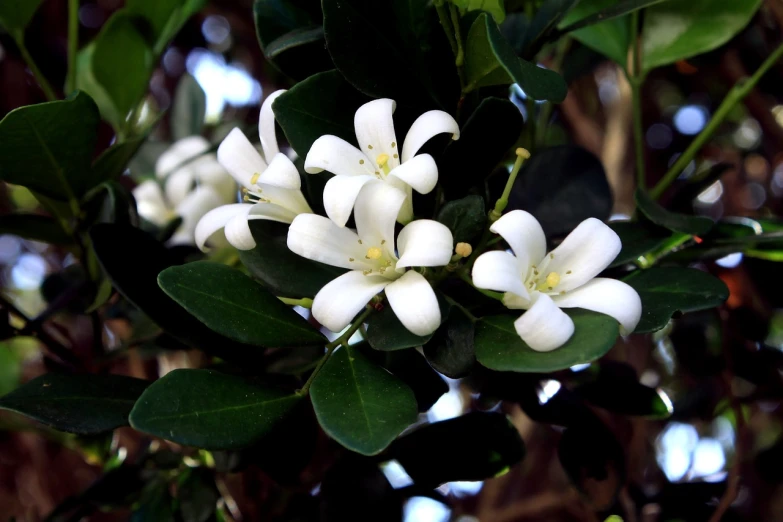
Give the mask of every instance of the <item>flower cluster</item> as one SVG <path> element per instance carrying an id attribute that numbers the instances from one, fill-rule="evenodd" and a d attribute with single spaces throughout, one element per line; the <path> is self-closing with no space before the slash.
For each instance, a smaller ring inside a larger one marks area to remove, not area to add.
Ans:
<path id="1" fill-rule="evenodd" d="M 393 122 L 394 100 L 378 99 L 359 107 L 354 118 L 358 148 L 336 136 L 326 135 L 315 140 L 305 159 L 304 170 L 311 174 L 327 171 L 335 175 L 325 185 L 323 201 L 327 217 L 314 214 L 302 194 L 300 175 L 290 158 L 278 151 L 272 102 L 282 91 L 277 91 L 264 101 L 258 122 L 262 153 L 236 128 L 221 143 L 216 158 L 242 187 L 244 202 L 220 206 L 208 212 L 196 226 L 195 238 L 200 249 L 221 228 L 232 246 L 245 250 L 256 247 L 248 222 L 252 219 L 266 219 L 290 224 L 287 240 L 288 249 L 308 259 L 351 270 L 325 285 L 313 299 L 312 315 L 329 330 L 340 331 L 381 291 L 404 327 L 420 337 L 434 332 L 442 322 L 438 301 L 429 280 L 416 268 L 447 266 L 454 252 L 453 234 L 446 226 L 434 220 L 414 219 L 412 192 L 431 193 L 438 181 L 438 169 L 432 156 L 417 153 L 433 136 L 447 132 L 455 140 L 459 138 L 459 124 L 446 112 L 434 110 L 424 113 L 413 124 L 401 145 L 397 141 Z M 471 277 L 476 287 L 504 292 L 503 302 L 508 308 L 528 310 L 514 323 L 521 338 L 533 349 L 546 352 L 562 345 L 573 335 L 574 323 L 560 308 L 579 307 L 605 313 L 618 320 L 624 333 L 633 331 L 642 313 L 638 294 L 626 284 L 615 280 L 594 277 L 609 265 L 620 250 L 620 238 L 602 222 L 590 218 L 578 226 L 561 245 L 547 255 L 545 235 L 535 218 L 524 211 L 512 211 L 496 221 L 489 229 L 503 237 L 514 252 L 490 251 L 476 258 Z M 470 245 L 459 244 L 456 259 L 470 255 Z M 352 213 L 356 229 L 345 228 Z M 396 222 L 405 226 L 395 235 Z"/>

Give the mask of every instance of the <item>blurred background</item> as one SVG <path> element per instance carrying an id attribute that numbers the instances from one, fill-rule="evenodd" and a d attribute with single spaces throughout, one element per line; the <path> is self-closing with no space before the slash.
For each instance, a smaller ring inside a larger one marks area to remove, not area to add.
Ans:
<path id="1" fill-rule="evenodd" d="M 632 341 L 616 346 L 606 359 L 625 362 L 606 371 L 625 371 L 626 363 L 643 384 L 657 388 L 664 402 L 674 407 L 674 416 L 664 421 L 614 415 L 596 407 L 595 412 L 611 429 L 624 452 L 625 462 L 612 472 L 629 479 L 618 500 L 642 513 L 641 520 L 707 520 L 727 488 L 736 488 L 736 501 L 723 520 L 783 520 L 783 379 L 783 276 L 776 263 L 783 255 L 770 250 L 763 258 L 731 254 L 709 264 L 731 288 L 731 297 L 725 308 L 690 315 L 656 335 L 654 351 Z M 437 493 L 412 497 L 405 505 L 405 522 L 446 521 L 598 520 L 592 509 L 604 507 L 604 479 L 585 478 L 586 499 L 571 485 L 557 457 L 558 427 L 536 421 L 517 404 L 495 402 L 485 394 L 478 382 L 448 381 L 449 390 L 425 414 L 430 421 L 452 418 L 470 410 L 500 410 L 510 415 L 528 445 L 528 458 L 504 476 L 484 482 L 445 484 Z M 185 72 L 193 76 L 207 95 L 206 135 L 215 141 L 234 125 L 256 123 L 261 100 L 269 93 L 292 83 L 265 61 L 256 39 L 251 0 L 214 0 L 188 21 L 163 56 L 150 84 L 151 101 L 161 110 L 169 109 L 176 86 Z M 781 40 L 783 1 L 767 0 L 750 25 L 728 44 L 697 59 L 652 71 L 643 88 L 643 110 L 648 186 L 655 182 L 707 123 L 730 87 L 759 67 L 766 50 Z M 704 150 L 698 172 L 713 164 L 724 174 L 692 200 L 668 203 L 716 219 L 726 216 L 745 218 L 748 225 L 780 215 L 783 191 L 783 64 L 777 64 L 732 114 Z M 30 522 L 41 520 L 63 501 L 87 488 L 101 473 L 102 456 L 110 446 L 133 455 L 143 443 L 140 434 L 121 428 L 111 440 L 86 440 L 55 432 L 0 411 L 0 515 Z M 534 104 L 533 111 L 552 111 L 543 144 L 576 143 L 601 159 L 613 192 L 615 219 L 628 218 L 633 212 L 633 155 L 630 88 L 620 68 L 572 39 L 561 69 L 570 85 L 570 96 L 560 105 Z M 67 283 L 67 267 L 75 261 L 57 247 L 0 234 L 0 283 L 3 295 L 31 318 L 47 308 L 47 294 Z M 218 484 L 235 520 L 283 520 L 289 503 L 315 493 L 324 470 L 329 466 L 329 443 L 322 434 L 315 444 L 325 461 L 308 463 L 293 494 L 258 466 L 222 475 Z M 193 351 L 163 352 L 143 343 L 127 350 L 128 324 L 120 317 L 101 332 L 110 354 L 98 362 L 104 369 L 151 379 L 172 368 L 199 363 L 200 354 Z M 66 2 L 45 0 L 26 33 L 27 47 L 52 85 L 62 86 L 66 72 Z M 0 34 L 0 117 L 19 106 L 42 102 L 44 97 L 9 34 Z M 48 362 L 33 337 L 0 343 L 0 396 L 47 370 Z M 94 37 L 110 14 L 122 6 L 122 0 L 84 0 L 79 7 L 80 41 Z M 55 331 L 79 349 L 90 350 L 92 328 L 87 317 L 64 314 L 51 319 Z M 25 188 L 0 184 L 0 213 L 38 210 L 37 202 Z M 562 395 L 559 381 L 530 379 L 541 408 Z M 153 155 L 172 140 L 165 116 L 144 150 Z M 153 175 L 150 162 L 137 161 L 122 182 L 131 189 L 141 177 Z M 725 365 L 722 353 L 725 344 L 742 344 L 752 356 Z M 407 487 L 405 471 L 392 462 L 382 470 L 394 488 Z M 93 514 L 88 520 L 127 520 L 129 511 Z M 508 93 L 527 118 L 533 117 L 519 90 Z M 587 367 L 575 367 L 561 376 L 563 381 L 578 380 Z M 99 141 L 103 147 L 113 139 L 111 127 L 102 123 Z M 682 176 L 697 175 L 697 165 L 691 164 Z M 450 499 L 447 507 L 437 495 Z"/>

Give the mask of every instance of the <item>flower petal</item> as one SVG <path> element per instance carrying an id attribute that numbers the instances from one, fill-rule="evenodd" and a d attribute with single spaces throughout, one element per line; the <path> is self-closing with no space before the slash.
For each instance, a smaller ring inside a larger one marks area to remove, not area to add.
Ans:
<path id="1" fill-rule="evenodd" d="M 403 163 L 409 161 L 418 151 L 424 144 L 437 134 L 446 133 L 451 133 L 453 141 L 459 139 L 460 135 L 459 125 L 454 118 L 444 111 L 436 110 L 431 110 L 423 114 L 416 119 L 409 130 L 404 141 L 401 158 Z"/>
<path id="2" fill-rule="evenodd" d="M 514 322 L 515 329 L 525 343 L 535 351 L 546 352 L 553 350 L 565 344 L 574 332 L 574 324 L 570 317 L 557 307 L 549 296 L 537 291 L 533 296 L 533 306 Z"/>
<path id="3" fill-rule="evenodd" d="M 169 204 L 173 207 L 179 206 L 191 192 L 195 184 L 194 176 L 191 170 L 187 168 L 182 168 L 177 170 L 166 178 L 164 185 L 165 196 Z"/>
<path id="4" fill-rule="evenodd" d="M 520 210 L 514 210 L 504 215 L 489 227 L 491 231 L 500 235 L 509 245 L 517 257 L 527 265 L 541 263 L 546 253 L 546 237 L 538 221 L 530 213 Z"/>
<path id="5" fill-rule="evenodd" d="M 261 174 L 256 183 L 261 183 L 287 189 L 301 190 L 301 179 L 298 171 L 293 163 L 288 157 L 281 153 L 278 153 L 273 156 L 271 161 L 266 169 Z"/>
<path id="6" fill-rule="evenodd" d="M 331 135 L 325 135 L 318 138 L 313 144 L 307 154 L 304 167 L 306 172 L 312 174 L 321 172 L 325 170 L 339 176 L 375 175 L 374 162 L 361 151 L 351 144 L 341 138 Z"/>
<path id="7" fill-rule="evenodd" d="M 263 103 L 260 111 L 259 120 L 259 134 L 260 140 L 264 154 L 264 157 L 267 162 L 271 162 L 273 157 L 279 153 L 275 129 L 275 118 L 272 107 L 272 104 L 277 97 L 287 91 L 279 90 L 270 94 Z"/>
<path id="8" fill-rule="evenodd" d="M 451 258 L 453 250 L 453 236 L 448 227 L 436 221 L 423 219 L 411 222 L 402 229 L 397 238 L 397 247 L 399 254 L 399 260 L 396 265 L 397 268 L 414 266 L 425 267 L 444 266 L 448 264 Z"/>
<path id="9" fill-rule="evenodd" d="M 473 284 L 478 288 L 503 292 L 509 292 L 528 300 L 529 294 L 524 284 L 521 264 L 517 258 L 508 252 L 504 251 L 491 251 L 481 255 L 476 259 L 472 271 Z"/>
<path id="10" fill-rule="evenodd" d="M 170 240 L 171 244 L 195 244 L 195 230 L 200 219 L 211 210 L 221 205 L 221 201 L 219 196 L 210 186 L 200 186 L 193 191 L 176 207 L 176 212 L 182 219 L 182 224 L 177 230 Z"/>
<path id="11" fill-rule="evenodd" d="M 438 171 L 437 166 L 433 158 L 428 154 L 423 154 L 413 158 L 391 171 L 389 175 L 394 176 L 405 182 L 418 192 L 422 194 L 427 194 L 433 190 L 437 184 L 438 178 Z"/>
<path id="12" fill-rule="evenodd" d="M 404 275 L 387 286 L 385 292 L 390 305 L 400 321 L 408 330 L 416 335 L 423 336 L 433 333 L 439 326 L 441 322 L 441 314 L 436 296 L 430 284 L 422 275 L 409 269 Z"/>
<path id="13" fill-rule="evenodd" d="M 350 216 L 360 192 L 367 183 L 376 183 L 380 184 L 375 176 L 336 176 L 328 180 L 324 188 L 323 195 L 323 202 L 326 213 L 339 227 L 344 227 Z"/>
<path id="14" fill-rule="evenodd" d="M 212 186 L 220 196 L 224 203 L 228 204 L 236 201 L 237 195 L 237 187 L 235 181 L 217 160 L 216 155 L 210 154 L 204 156 L 198 160 L 189 165 L 193 171 L 197 184 L 203 184 Z"/>
<path id="15" fill-rule="evenodd" d="M 155 167 L 156 176 L 161 179 L 172 173 L 174 169 L 186 160 L 202 154 L 209 149 L 210 145 L 206 139 L 200 136 L 190 136 L 177 141 L 157 159 Z"/>
<path id="16" fill-rule="evenodd" d="M 247 203 L 237 203 L 235 204 L 223 205 L 212 210 L 205 214 L 199 221 L 195 229 L 195 242 L 199 249 L 206 251 L 205 244 L 214 233 L 224 228 L 231 219 L 238 215 L 247 216 L 250 210 L 255 205 Z"/>
<path id="17" fill-rule="evenodd" d="M 224 139 L 218 148 L 217 157 L 220 163 L 241 186 L 248 188 L 252 187 L 251 179 L 256 174 L 262 174 L 267 167 L 267 164 L 256 149 L 240 129 L 234 128 Z"/>
<path id="18" fill-rule="evenodd" d="M 354 215 L 358 235 L 365 244 L 365 248 L 378 247 L 387 252 L 392 258 L 396 259 L 395 250 L 395 223 L 401 207 L 405 199 L 405 193 L 383 182 L 367 183 L 360 192 L 356 200 Z"/>
<path id="19" fill-rule="evenodd" d="M 226 224 L 224 231 L 227 241 L 233 246 L 239 250 L 250 250 L 256 247 L 256 243 L 249 227 L 249 216 L 245 213 L 234 215 Z"/>
<path id="20" fill-rule="evenodd" d="M 366 276 L 359 271 L 353 270 L 338 277 L 323 287 L 315 297 L 312 306 L 312 313 L 316 320 L 334 332 L 338 332 L 345 328 L 373 297 L 389 284 L 389 280 L 381 276 Z"/>
<path id="21" fill-rule="evenodd" d="M 618 235 L 609 227 L 600 220 L 593 218 L 588 218 L 577 226 L 564 240 L 561 244 L 548 255 L 538 269 L 541 274 L 558 273 L 560 278 L 559 284 L 554 288 L 556 292 L 567 292 L 584 284 L 604 270 L 614 259 L 621 250 L 621 241 Z"/>
<path id="22" fill-rule="evenodd" d="M 281 188 L 271 185 L 259 184 L 251 192 L 258 196 L 264 198 L 265 202 L 261 203 L 276 205 L 287 209 L 296 215 L 306 213 L 313 213 L 302 193 L 301 190 L 297 190 Z"/>
<path id="23" fill-rule="evenodd" d="M 642 306 L 639 295 L 632 287 L 625 283 L 614 279 L 604 278 L 595 278 L 585 284 L 563 295 L 554 296 L 553 301 L 561 308 L 583 308 L 608 315 L 616 319 L 621 324 L 621 332 L 625 335 L 632 333 L 641 318 Z"/>
<path id="24" fill-rule="evenodd" d="M 393 170 L 400 164 L 399 158 L 394 156 L 399 154 L 399 147 L 397 143 L 392 115 L 396 107 L 395 101 L 387 98 L 370 101 L 363 105 L 356 111 L 354 121 L 356 135 L 360 150 L 372 160 L 373 167 L 377 166 L 377 158 L 382 154 L 387 155 L 388 166 Z"/>
<path id="25" fill-rule="evenodd" d="M 359 243 L 359 237 L 353 230 L 340 227 L 325 217 L 313 214 L 301 214 L 294 219 L 289 228 L 287 239 L 288 248 L 295 253 L 306 258 L 334 266 L 352 269 L 362 269 L 373 268 L 366 261 L 365 255 L 367 248 Z"/>
<path id="26" fill-rule="evenodd" d="M 139 215 L 148 221 L 159 226 L 164 226 L 171 218 L 172 212 L 169 208 L 164 198 L 163 192 L 158 182 L 154 180 L 146 180 L 133 189 L 132 193 L 137 205 Z"/>
<path id="27" fill-rule="evenodd" d="M 412 187 L 396 176 L 390 176 L 386 178 L 386 183 L 391 186 L 400 190 L 406 194 L 406 198 L 401 207 L 397 217 L 397 222 L 405 225 L 411 222 L 414 218 L 412 195 Z"/>

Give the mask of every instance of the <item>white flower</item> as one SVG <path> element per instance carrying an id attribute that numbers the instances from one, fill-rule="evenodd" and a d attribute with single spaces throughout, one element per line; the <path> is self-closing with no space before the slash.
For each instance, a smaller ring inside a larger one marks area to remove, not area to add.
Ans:
<path id="1" fill-rule="evenodd" d="M 502 236 L 514 252 L 494 251 L 482 254 L 475 262 L 472 273 L 473 283 L 479 288 L 505 292 L 503 302 L 508 308 L 529 310 L 513 323 L 518 334 L 535 351 L 549 351 L 563 345 L 574 332 L 573 322 L 560 308 L 584 308 L 611 316 L 619 322 L 621 333 L 628 334 L 634 330 L 641 317 L 641 300 L 635 290 L 625 283 L 612 279 L 595 277 L 611 263 L 620 251 L 622 242 L 615 232 L 599 220 L 592 218 L 587 219 L 574 229 L 557 248 L 547 255 L 545 235 L 538 221 L 529 213 L 516 209 L 503 216 L 491 226 L 490 230 Z"/>
<path id="2" fill-rule="evenodd" d="M 397 104 L 391 99 L 378 99 L 363 105 L 356 112 L 354 122 L 357 139 L 360 149 L 333 135 L 323 135 L 314 142 L 306 157 L 305 171 L 312 174 L 327 171 L 336 175 L 326 183 L 324 191 L 324 204 L 327 215 L 339 226 L 345 226 L 358 195 L 363 186 L 369 182 L 385 181 L 404 192 L 407 196 L 396 219 L 404 225 L 413 219 L 412 189 L 426 195 L 437 185 L 438 173 L 434 159 L 429 154 L 415 155 L 428 140 L 440 133 L 451 133 L 454 140 L 459 139 L 459 125 L 447 112 L 433 110 L 422 114 L 413 124 L 407 134 L 400 150 L 395 133 L 392 115 Z"/>
<path id="3" fill-rule="evenodd" d="M 296 217 L 290 227 L 287 242 L 289 249 L 304 257 L 334 266 L 352 269 L 324 286 L 315 297 L 312 307 L 314 317 L 332 331 L 341 331 L 360 312 L 370 299 L 384 289 L 390 306 L 405 327 L 416 335 L 428 335 L 438 328 L 441 318 L 436 296 L 428 281 L 418 272 L 406 269 L 414 266 L 427 267 L 448 265 L 452 252 L 453 241 L 451 231 L 442 224 L 432 220 L 416 220 L 404 227 L 398 235 L 396 252 L 394 234 L 396 217 L 407 196 L 404 192 L 384 184 L 371 184 L 363 189 L 355 203 L 355 217 L 357 232 L 337 225 L 327 217 L 311 214 L 303 214 Z"/>
<path id="4" fill-rule="evenodd" d="M 259 134 L 264 157 L 238 128 L 234 128 L 219 146 L 217 156 L 219 161 L 243 188 L 245 203 L 236 203 L 216 208 L 203 217 L 196 228 L 196 243 L 203 251 L 206 240 L 222 228 L 230 244 L 241 250 L 249 250 L 256 246 L 248 224 L 249 219 L 266 219 L 290 224 L 297 215 L 312 212 L 301 191 L 301 179 L 293 162 L 279 150 L 276 139 L 274 115 L 271 102 L 285 90 L 279 90 L 268 96 L 261 108 L 259 120 Z"/>

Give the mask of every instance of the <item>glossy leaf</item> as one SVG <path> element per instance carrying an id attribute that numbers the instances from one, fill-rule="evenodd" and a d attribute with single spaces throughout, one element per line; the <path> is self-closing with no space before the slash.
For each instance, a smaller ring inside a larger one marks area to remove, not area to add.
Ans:
<path id="1" fill-rule="evenodd" d="M 643 333 L 656 331 L 664 327 L 676 312 L 685 313 L 717 307 L 729 297 L 729 290 L 721 280 L 700 270 L 681 267 L 655 267 L 634 272 L 623 280 L 638 292 L 642 301 L 642 316 L 635 333 Z"/>
<path id="2" fill-rule="evenodd" d="M 71 197 L 80 197 L 94 185 L 90 165 L 96 141 L 96 131 L 99 121 L 98 108 L 89 96 L 80 92 L 72 98 L 22 107 L 9 112 L 0 123 L 0 180 L 24 186 L 52 199 L 66 201 Z"/>
<path id="3" fill-rule="evenodd" d="M 528 96 L 538 100 L 547 100 L 557 102 L 562 102 L 567 93 L 567 87 L 562 77 L 553 71 L 542 68 L 517 57 L 512 47 L 501 34 L 497 24 L 483 12 L 473 23 L 467 35 L 465 55 L 465 71 L 467 82 L 466 90 L 470 91 L 483 86 L 518 84 Z"/>
<path id="4" fill-rule="evenodd" d="M 630 17 L 622 16 L 610 18 L 602 18 L 606 12 L 616 8 L 620 3 L 615 0 L 593 0 L 578 2 L 560 24 L 560 28 L 563 32 L 570 31 L 571 36 L 590 48 L 606 56 L 622 66 L 626 65 L 631 41 L 630 24 Z M 579 21 L 595 18 L 595 22 L 587 26 L 577 29 Z"/>
<path id="5" fill-rule="evenodd" d="M 0 5 L 0 25 L 10 32 L 23 31 L 33 17 L 43 0 L 4 0 Z"/>
<path id="6" fill-rule="evenodd" d="M 240 259 L 251 274 L 264 283 L 269 290 L 280 296 L 296 298 L 307 297 L 314 297 L 324 285 L 344 273 L 346 270 L 310 260 L 291 252 L 288 248 L 286 242 L 287 225 L 257 220 L 251 220 L 250 228 L 257 245 L 253 250 L 239 252 Z"/>
<path id="7" fill-rule="evenodd" d="M 538 352 L 533 350 L 523 342 L 515 330 L 513 322 L 519 317 L 515 315 L 486 316 L 476 323 L 475 341 L 476 357 L 479 363 L 488 368 L 500 371 L 531 372 L 550 372 L 569 368 L 574 365 L 591 362 L 601 357 L 611 349 L 619 335 L 619 325 L 614 319 L 606 315 L 579 309 L 565 310 L 574 322 L 575 331 L 571 338 L 562 346 L 550 352 Z"/>
<path id="8" fill-rule="evenodd" d="M 355 143 L 355 134 L 353 122 L 355 110 L 370 100 L 355 89 L 338 72 L 333 70 L 317 74 L 299 83 L 277 98 L 273 105 L 275 114 L 289 142 L 300 157 L 305 158 L 315 140 L 324 134 L 331 134 L 342 138 L 350 143 Z"/>
<path id="9" fill-rule="evenodd" d="M 74 240 L 65 232 L 60 224 L 53 218 L 48 216 L 37 214 L 8 214 L 0 216 L 0 234 L 11 234 L 26 239 L 44 242 L 57 245 L 70 245 Z"/>
<path id="10" fill-rule="evenodd" d="M 745 27 L 761 4 L 761 0 L 692 0 L 688 1 L 669 1 L 650 7 L 645 13 L 642 37 L 642 67 L 646 71 L 708 52 L 724 44 Z"/>
<path id="11" fill-rule="evenodd" d="M 130 414 L 130 423 L 134 429 L 181 444 L 210 449 L 236 449 L 245 447 L 260 439 L 297 404 L 301 397 L 291 393 L 272 388 L 256 380 L 205 369 L 179 369 L 171 372 L 153 383 L 138 400 Z"/>
<path id="12" fill-rule="evenodd" d="M 372 455 L 381 451 L 417 418 L 417 403 L 412 390 L 401 381 L 370 361 L 355 347 L 342 347 L 333 353 L 313 382 L 310 393 L 314 409 L 319 422 L 325 432 L 348 449 L 367 455 Z"/>
<path id="13" fill-rule="evenodd" d="M 417 336 L 404 327 L 388 303 L 381 311 L 370 316 L 367 322 L 367 340 L 374 349 L 384 351 L 392 351 L 421 346 L 428 342 L 432 338 L 432 334 L 425 336 Z"/>
<path id="14" fill-rule="evenodd" d="M 455 379 L 466 376 L 472 369 L 476 362 L 475 347 L 474 343 L 475 327 L 474 323 L 462 310 L 455 306 L 451 308 L 448 319 L 436 332 L 433 337 L 424 347 L 424 354 L 428 362 L 434 369 L 450 378 Z"/>
<path id="15" fill-rule="evenodd" d="M 479 481 L 505 474 L 513 466 L 525 457 L 525 445 L 516 428 L 505 415 L 497 413 L 482 413 L 474 412 L 452 419 L 424 426 L 394 442 L 389 451 L 390 456 L 399 462 L 417 486 L 424 488 L 434 488 L 446 482 L 459 481 Z"/>
<path id="16" fill-rule="evenodd" d="M 35 378 L 9 394 L 0 398 L 0 409 L 10 410 L 31 418 L 58 430 L 85 435 L 91 435 L 111 430 L 128 424 L 128 415 L 135 402 L 149 384 L 147 381 L 119 375 L 62 374 L 50 373 Z"/>
<path id="17" fill-rule="evenodd" d="M 451 231 L 454 239 L 454 243 L 465 242 L 469 243 L 480 235 L 484 228 L 487 218 L 487 214 L 483 198 L 476 195 L 472 195 L 461 199 L 447 202 L 441 209 L 438 214 L 436 219 L 448 227 Z"/>
<path id="18" fill-rule="evenodd" d="M 655 224 L 676 232 L 698 236 L 704 235 L 713 227 L 714 223 L 710 218 L 698 216 L 691 216 L 668 211 L 658 204 L 643 190 L 637 190 L 634 197 L 638 208 L 647 218 Z"/>
<path id="19" fill-rule="evenodd" d="M 560 25 L 563 33 L 574 31 L 584 27 L 590 26 L 630 14 L 638 10 L 664 2 L 668 2 L 673 0 L 582 0 L 574 10 L 564 19 Z M 586 15 L 587 11 L 592 14 Z"/>
<path id="20" fill-rule="evenodd" d="M 524 41 L 522 47 L 522 56 L 533 59 L 538 51 L 544 43 L 551 32 L 555 29 L 557 25 L 575 5 L 581 3 L 577 0 L 545 0 L 536 12 L 529 25 L 524 36 Z"/>
<path id="21" fill-rule="evenodd" d="M 197 81 L 189 74 L 184 74 L 180 80 L 174 93 L 173 106 L 171 114 L 171 129 L 173 140 L 178 140 L 189 136 L 200 135 L 205 120 L 206 108 L 206 94 Z"/>
<path id="22" fill-rule="evenodd" d="M 639 257 L 644 255 L 662 245 L 665 240 L 671 237 L 671 233 L 665 229 L 649 223 L 633 222 L 609 222 L 609 227 L 617 233 L 621 240 L 622 244 L 622 249 L 610 266 L 612 267 L 619 266 L 636 261 Z"/>
<path id="23" fill-rule="evenodd" d="M 381 354 L 367 349 L 364 353 L 370 357 L 375 356 L 380 359 L 379 364 L 410 387 L 413 391 L 420 413 L 427 412 L 443 395 L 449 391 L 449 386 L 439 374 L 430 366 L 422 355 L 416 350 L 400 350 Z"/>
<path id="24" fill-rule="evenodd" d="M 206 261 L 199 261 L 169 268 L 159 273 L 158 283 L 167 294 L 197 318 L 213 330 L 234 340 L 248 344 L 271 347 L 294 346 L 326 342 L 324 336 L 311 327 L 306 320 L 268 291 L 237 270 L 222 264 Z"/>
<path id="25" fill-rule="evenodd" d="M 464 12 L 476 11 L 478 10 L 487 12 L 494 18 L 495 22 L 499 24 L 503 22 L 506 16 L 503 0 L 448 0 Z"/>

